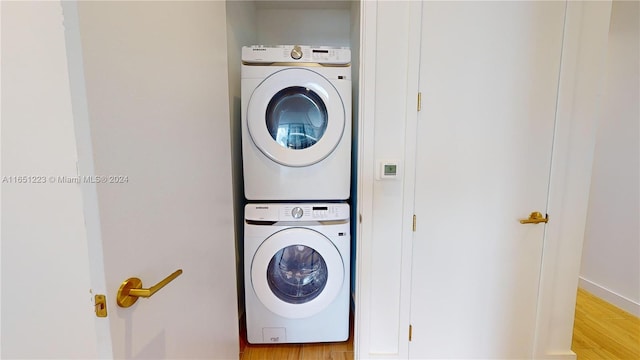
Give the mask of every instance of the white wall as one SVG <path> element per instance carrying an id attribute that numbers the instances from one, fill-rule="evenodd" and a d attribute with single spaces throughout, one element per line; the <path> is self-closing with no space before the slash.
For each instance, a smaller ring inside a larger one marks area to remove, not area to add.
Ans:
<path id="1" fill-rule="evenodd" d="M 257 44 L 257 33 L 255 3 L 248 1 L 226 1 L 227 32 L 228 80 L 229 86 L 231 142 L 232 163 L 234 203 L 236 256 L 238 297 L 238 312 L 241 318 L 244 312 L 244 270 L 243 256 L 244 248 L 243 244 L 244 232 L 244 205 L 243 172 L 241 143 L 242 139 L 241 124 L 241 47 Z"/>
<path id="2" fill-rule="evenodd" d="M 309 2 L 281 1 L 281 2 L 257 3 L 256 12 L 256 21 L 258 33 L 258 43 L 264 45 L 293 45 L 298 44 L 305 45 L 350 46 L 350 8 L 351 4 L 347 1 L 339 2 L 325 1 Z"/>
<path id="3" fill-rule="evenodd" d="M 640 177 L 639 119 L 640 79 L 639 69 L 640 59 L 640 3 L 636 1 L 613 1 L 609 39 L 607 73 L 603 107 L 599 120 L 591 188 L 588 219 L 584 244 L 580 286 L 600 297 L 640 317 Z"/>

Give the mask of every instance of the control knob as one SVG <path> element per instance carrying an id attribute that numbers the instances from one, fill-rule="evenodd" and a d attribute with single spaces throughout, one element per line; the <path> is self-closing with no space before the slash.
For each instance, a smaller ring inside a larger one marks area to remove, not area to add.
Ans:
<path id="1" fill-rule="evenodd" d="M 303 213 L 303 209 L 300 207 L 294 207 L 291 212 L 292 217 L 296 219 L 298 219 L 302 217 L 304 212 Z"/>
<path id="2" fill-rule="evenodd" d="M 291 52 L 291 57 L 296 60 L 297 60 L 301 59 L 303 55 L 301 47 L 297 45 L 295 45 Z"/>

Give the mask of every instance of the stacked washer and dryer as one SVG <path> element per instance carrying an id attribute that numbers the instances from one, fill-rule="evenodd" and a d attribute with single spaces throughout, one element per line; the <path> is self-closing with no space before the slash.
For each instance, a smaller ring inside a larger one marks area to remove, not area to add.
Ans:
<path id="1" fill-rule="evenodd" d="M 248 202 L 245 208 L 244 237 L 244 273 L 247 339 L 251 343 L 296 343 L 346 341 L 349 335 L 350 243 L 350 209 L 347 203 L 350 191 L 351 151 L 351 79 L 350 52 L 349 48 L 292 46 L 251 46 L 242 48 L 242 146 L 245 196 Z"/>

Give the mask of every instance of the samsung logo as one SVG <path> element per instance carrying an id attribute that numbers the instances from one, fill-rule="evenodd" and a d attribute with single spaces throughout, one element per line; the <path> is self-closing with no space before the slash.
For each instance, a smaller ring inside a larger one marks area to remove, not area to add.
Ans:
<path id="1" fill-rule="evenodd" d="M 269 209 L 269 207 L 267 206 L 256 206 L 256 209 Z"/>
<path id="2" fill-rule="evenodd" d="M 265 51 L 268 49 L 264 48 L 255 48 L 251 50 L 255 51 Z"/>

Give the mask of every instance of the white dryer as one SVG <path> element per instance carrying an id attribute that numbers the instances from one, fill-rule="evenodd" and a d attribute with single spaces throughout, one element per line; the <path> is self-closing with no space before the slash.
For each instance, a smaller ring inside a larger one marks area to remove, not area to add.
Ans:
<path id="1" fill-rule="evenodd" d="M 245 196 L 248 200 L 286 201 L 291 200 L 345 200 L 349 198 L 351 163 L 351 82 L 350 49 L 343 48 L 297 46 L 251 46 L 242 48 L 241 87 L 242 146 Z"/>
<path id="2" fill-rule="evenodd" d="M 349 334 L 349 294 L 350 262 L 349 205 L 344 203 L 291 204 L 278 203 L 274 204 L 249 204 L 245 206 L 244 246 L 245 296 L 247 339 L 249 343 L 298 343 L 347 341 Z"/>

